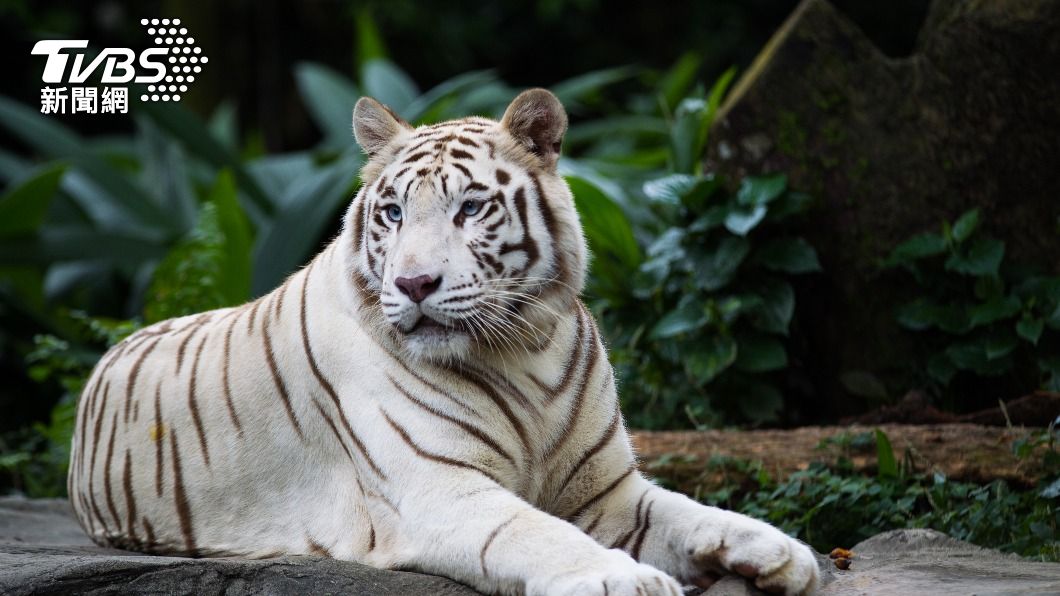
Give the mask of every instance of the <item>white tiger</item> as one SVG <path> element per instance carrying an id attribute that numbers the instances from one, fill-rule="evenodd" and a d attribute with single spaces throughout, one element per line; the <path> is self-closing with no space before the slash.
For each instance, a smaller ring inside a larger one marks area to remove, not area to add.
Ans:
<path id="1" fill-rule="evenodd" d="M 652 484 L 639 474 L 617 401 L 614 377 L 594 322 L 578 299 L 586 269 L 586 247 L 570 191 L 555 169 L 567 117 L 555 95 L 537 88 L 517 96 L 500 122 L 474 117 L 414 129 L 373 99 L 362 98 L 353 110 L 356 139 L 370 157 L 339 237 L 278 289 L 246 305 L 174 319 L 143 329 L 114 347 L 98 364 L 80 400 L 69 480 L 71 500 L 82 525 L 97 543 L 142 551 L 194 556 L 312 554 L 448 576 L 488 593 L 546 595 L 681 594 L 680 582 L 706 585 L 726 571 L 750 577 L 762 588 L 790 594 L 811 593 L 819 581 L 815 558 L 807 547 L 761 521 L 701 504 Z"/>

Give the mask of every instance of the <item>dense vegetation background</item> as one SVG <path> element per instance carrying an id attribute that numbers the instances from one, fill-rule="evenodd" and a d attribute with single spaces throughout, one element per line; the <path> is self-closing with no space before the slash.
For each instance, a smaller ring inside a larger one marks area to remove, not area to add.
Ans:
<path id="1" fill-rule="evenodd" d="M 360 94 L 375 96 L 418 125 L 473 113 L 497 117 L 522 86 L 547 85 L 563 99 L 572 120 L 560 168 L 574 192 L 595 258 L 586 298 L 602 324 L 622 386 L 623 407 L 631 425 L 642 429 L 836 422 L 808 372 L 823 355 L 809 352 L 800 334 L 800 304 L 813 300 L 813 276 L 825 274 L 813 246 L 799 233 L 814 216 L 815 197 L 790 187 L 784 171 L 732 181 L 702 170 L 709 127 L 735 79 L 796 4 L 780 0 L 672 2 L 662 11 L 643 3 L 594 0 L 430 4 L 396 1 L 298 3 L 262 2 L 9 2 L 0 8 L 0 46 L 10 58 L 0 108 L 0 354 L 0 486 L 38 495 L 62 494 L 73 412 L 84 377 L 106 347 L 145 323 L 244 301 L 270 290 L 335 234 L 339 213 L 355 191 L 362 157 L 350 134 L 350 109 Z M 895 306 L 894 324 L 917 336 L 931 354 L 908 362 L 907 389 L 919 388 L 953 410 L 963 409 L 950 387 L 953 378 L 1005 378 L 1017 392 L 1060 388 L 1060 278 L 1006 259 L 1004 242 L 988 236 L 975 209 L 930 230 L 915 230 L 878 263 L 880 270 L 908 276 L 920 291 Z M 773 479 L 751 465 L 742 489 L 703 497 L 768 518 L 821 545 L 901 525 L 927 525 L 1024 554 L 1056 558 L 1057 459 L 1052 428 L 1025 438 L 1021 457 L 1046 457 L 1052 472 L 1038 491 L 1014 491 L 1003 484 L 979 487 L 899 470 L 885 437 L 874 438 L 881 455 L 880 477 L 867 479 L 837 469 L 814 469 L 793 479 Z M 45 117 L 38 114 L 41 62 L 28 51 L 41 38 L 88 38 L 95 47 L 143 45 L 140 17 L 180 16 L 212 61 L 181 104 L 135 104 L 129 117 Z M 885 52 L 899 57 L 912 48 L 928 2 L 869 3 L 836 1 Z M 875 378 L 857 374 L 843 382 L 860 411 L 894 398 Z M 862 508 L 840 525 L 828 508 Z"/>

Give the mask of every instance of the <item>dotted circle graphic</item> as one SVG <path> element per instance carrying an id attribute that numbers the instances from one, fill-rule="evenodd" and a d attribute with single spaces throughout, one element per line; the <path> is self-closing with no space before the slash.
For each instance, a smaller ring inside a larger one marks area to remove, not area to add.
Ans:
<path id="1" fill-rule="evenodd" d="M 181 26 L 181 19 L 157 18 L 141 18 L 140 22 L 154 43 L 156 49 L 165 49 L 166 58 L 163 62 L 165 69 L 164 77 L 158 83 L 146 86 L 148 92 L 140 96 L 141 101 L 180 102 L 183 93 L 188 91 L 188 85 L 196 80 L 192 73 L 200 73 L 202 69 L 200 65 L 208 63 L 208 58 L 202 54 L 202 48 L 195 45 L 196 39 L 189 35 L 189 28 Z M 156 60 L 163 60 L 159 56 Z M 175 82 L 180 85 L 171 84 Z"/>

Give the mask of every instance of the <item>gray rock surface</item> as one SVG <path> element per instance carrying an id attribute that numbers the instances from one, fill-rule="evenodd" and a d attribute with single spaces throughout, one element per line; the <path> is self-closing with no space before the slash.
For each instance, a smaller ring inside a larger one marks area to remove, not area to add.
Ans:
<path id="1" fill-rule="evenodd" d="M 220 559 L 193 559 L 145 555 L 95 546 L 82 531 L 65 501 L 0 498 L 0 594 L 25 595 L 62 594 L 312 594 L 316 596 L 331 594 L 474 596 L 477 592 L 449 579 L 415 573 L 380 570 L 357 564 L 315 557 L 286 557 L 264 560 Z M 850 571 L 838 571 L 824 555 L 820 559 L 825 581 L 821 596 L 867 594 L 904 596 L 958 594 L 997 595 L 1060 594 L 1060 564 L 1034 562 L 974 546 L 930 530 L 901 530 L 881 534 L 853 547 L 857 554 Z M 707 596 L 759 596 L 763 594 L 738 577 L 726 577 L 703 594 Z"/>
<path id="2" fill-rule="evenodd" d="M 868 594 L 876 596 L 952 595 L 1002 596 L 1060 594 L 1060 564 L 1037 562 L 979 547 L 950 537 L 943 533 L 928 529 L 891 530 L 854 545 L 855 558 L 849 571 L 829 570 L 829 582 L 822 591 L 822 596 Z"/>
<path id="3" fill-rule="evenodd" d="M 155 556 L 99 547 L 93 544 L 79 526 L 65 500 L 30 500 L 0 497 L 0 594 L 20 595 L 73 594 L 224 594 L 315 595 L 340 594 L 474 596 L 477 592 L 450 579 L 415 573 L 381 570 L 358 564 L 317 557 L 285 557 L 263 560 L 223 559 L 195 559 Z"/>

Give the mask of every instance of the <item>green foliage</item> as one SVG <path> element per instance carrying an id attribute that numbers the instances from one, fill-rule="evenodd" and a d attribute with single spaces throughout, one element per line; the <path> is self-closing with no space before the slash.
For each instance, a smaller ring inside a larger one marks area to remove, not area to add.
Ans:
<path id="1" fill-rule="evenodd" d="M 899 468 L 895 458 L 891 444 L 886 434 L 882 430 L 876 429 L 875 434 L 877 453 L 878 476 L 881 478 L 895 478 L 899 477 Z"/>
<path id="2" fill-rule="evenodd" d="M 582 179 L 569 178 L 595 258 L 589 293 L 599 298 L 594 305 L 609 336 L 613 360 L 623 381 L 623 405 L 634 426 L 652 428 L 680 423 L 697 425 L 731 420 L 774 421 L 783 403 L 776 376 L 788 366 L 786 340 L 794 313 L 795 294 L 788 277 L 821 270 L 815 251 L 804 239 L 783 234 L 783 223 L 810 205 L 805 196 L 788 190 L 783 175 L 746 178 L 735 193 L 727 193 L 721 181 L 711 176 L 675 173 L 647 181 L 642 188 L 648 209 L 639 226 L 659 231 L 642 230 L 643 251 L 632 244 L 631 225 L 616 223 L 617 211 L 603 217 L 597 205 L 601 191 Z"/>
<path id="3" fill-rule="evenodd" d="M 25 359 L 30 377 L 39 383 L 58 385 L 62 395 L 51 413 L 47 423 L 38 423 L 12 436 L 0 439 L 0 470 L 8 475 L 14 488 L 34 497 L 60 497 L 66 495 L 66 479 L 78 397 L 93 366 L 100 356 L 99 352 L 50 335 L 39 335 L 34 338 L 34 348 Z M 65 315 L 77 330 L 79 339 L 111 346 L 139 328 L 136 322 L 89 317 L 83 313 L 75 312 Z"/>
<path id="4" fill-rule="evenodd" d="M 877 533 L 898 528 L 932 528 L 976 544 L 1046 561 L 1060 561 L 1060 543 L 1056 539 L 1060 523 L 1060 481 L 1054 479 L 1060 468 L 1053 467 L 1041 489 L 1016 491 L 1001 479 L 986 485 L 952 481 L 940 474 L 929 475 L 901 473 L 885 434 L 876 430 L 877 447 L 882 455 L 877 477 L 867 477 L 853 472 L 847 460 L 841 459 L 833 468 L 817 462 L 783 480 L 774 480 L 761 464 L 727 460 L 713 460 L 707 468 L 722 468 L 729 480 L 726 488 L 700 496 L 705 503 L 730 508 L 772 523 L 824 553 L 838 546 L 848 547 Z M 1055 429 L 1026 438 L 1021 445 L 1023 456 L 1056 461 Z M 835 444 L 867 446 L 871 443 L 855 436 L 836 439 Z"/>
<path id="5" fill-rule="evenodd" d="M 789 224 L 813 204 L 807 195 L 789 190 L 784 174 L 754 177 L 730 183 L 700 171 L 707 132 L 735 72 L 730 69 L 708 90 L 695 86 L 690 76 L 699 62 L 687 55 L 659 80 L 652 101 L 632 101 L 636 114 L 573 124 L 567 141 L 581 157 L 560 162 L 572 191 L 593 256 L 586 294 L 608 341 L 612 361 L 622 385 L 623 408 L 632 425 L 641 428 L 667 428 L 778 420 L 791 359 L 788 338 L 796 303 L 792 278 L 822 269 L 815 250 L 805 240 L 790 233 Z"/>
<path id="6" fill-rule="evenodd" d="M 945 222 L 939 232 L 917 235 L 896 247 L 883 263 L 883 268 L 903 270 L 912 277 L 918 288 L 917 297 L 899 307 L 895 316 L 899 324 L 921 337 L 921 343 L 929 348 L 922 375 L 944 390 L 958 373 L 980 376 L 1019 375 L 1027 389 L 1042 388 L 1060 391 L 1060 276 L 1041 275 L 1009 265 L 1005 260 L 1005 244 L 980 232 L 980 211 L 974 208 L 951 223 Z"/>
<path id="7" fill-rule="evenodd" d="M 145 320 L 150 323 L 240 303 L 249 299 L 251 275 L 251 242 L 249 225 L 236 200 L 236 190 L 231 176 L 223 171 L 200 211 L 197 223 L 187 238 L 177 244 L 155 270 L 144 311 Z"/>

